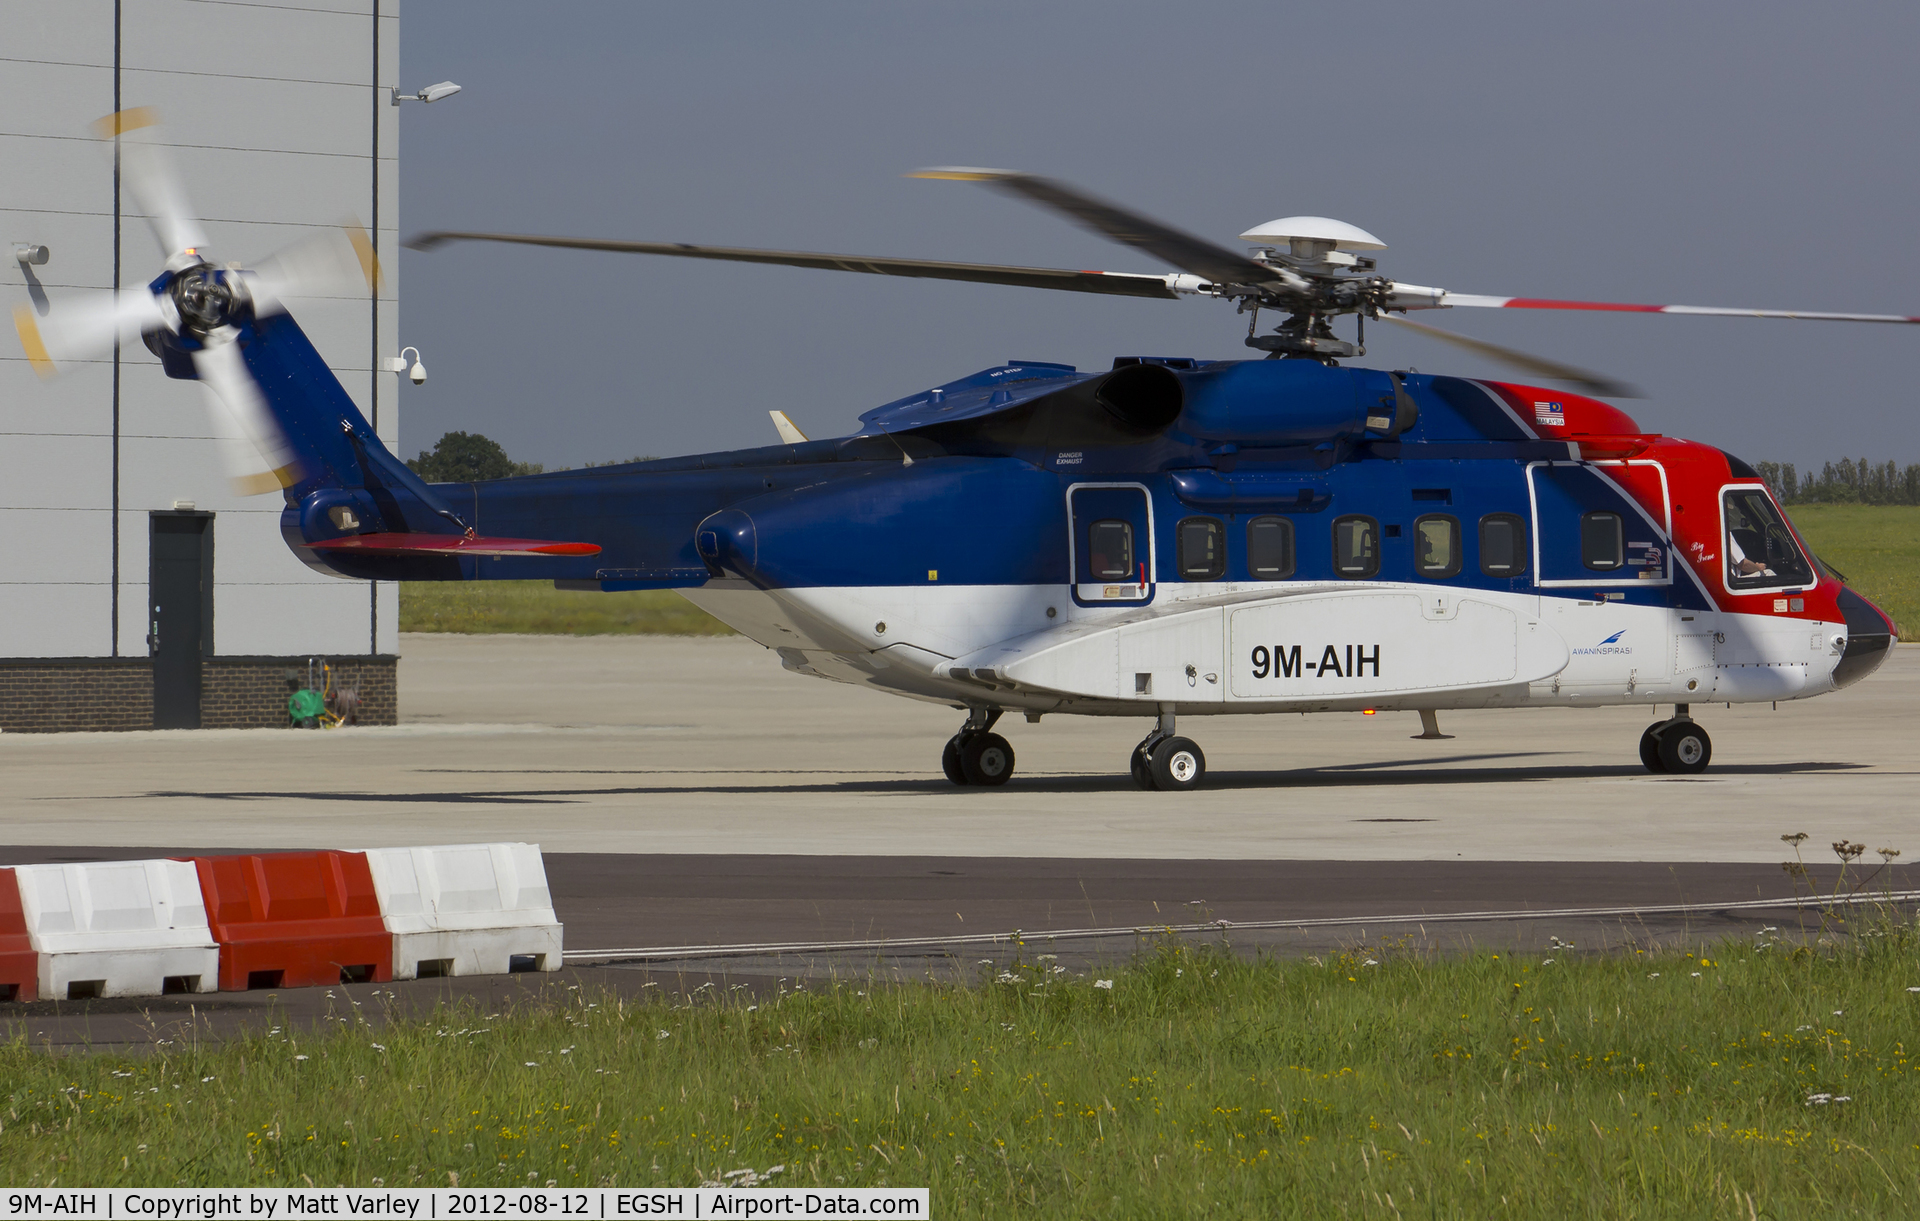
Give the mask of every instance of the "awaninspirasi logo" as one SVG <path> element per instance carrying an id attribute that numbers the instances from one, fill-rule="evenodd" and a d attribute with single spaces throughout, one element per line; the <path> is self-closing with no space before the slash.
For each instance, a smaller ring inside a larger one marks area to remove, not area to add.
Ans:
<path id="1" fill-rule="evenodd" d="M 1635 651 L 1630 645 L 1622 645 L 1618 643 L 1627 632 L 1623 628 L 1591 647 L 1570 650 L 1575 655 L 1607 655 L 1611 654 L 1630 655 Z"/>

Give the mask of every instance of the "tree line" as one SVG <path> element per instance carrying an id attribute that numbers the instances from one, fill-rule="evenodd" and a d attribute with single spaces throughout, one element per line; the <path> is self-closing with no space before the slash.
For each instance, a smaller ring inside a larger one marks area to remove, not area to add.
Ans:
<path id="1" fill-rule="evenodd" d="M 428 482 L 474 482 L 543 473 L 548 469 L 541 463 L 512 460 L 500 444 L 481 434 L 451 431 L 444 434 L 429 452 L 424 450 L 405 464 Z M 624 460 L 588 461 L 582 464 L 586 468 L 627 464 L 653 460 L 654 455 L 637 455 Z M 555 470 L 572 469 L 558 466 Z"/>
<path id="2" fill-rule="evenodd" d="M 1754 468 L 1782 501 L 1789 504 L 1846 503 L 1920 505 L 1920 464 L 1909 464 L 1902 468 L 1891 460 L 1876 465 L 1862 459 L 1825 463 L 1817 476 L 1810 470 L 1800 473 L 1792 463 L 1758 462 Z"/>

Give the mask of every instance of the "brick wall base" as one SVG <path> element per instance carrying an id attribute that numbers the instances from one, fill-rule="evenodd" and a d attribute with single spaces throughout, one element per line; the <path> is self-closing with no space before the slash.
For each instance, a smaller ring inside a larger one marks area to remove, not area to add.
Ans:
<path id="1" fill-rule="evenodd" d="M 152 728 L 153 708 L 152 666 L 149 658 L 81 658 L 77 659 L 0 659 L 0 732 L 51 732 L 139 730 Z M 292 693 L 309 685 L 310 660 L 313 686 L 320 686 L 320 657 L 212 657 L 202 663 L 201 727 L 206 728 L 264 728 L 289 726 L 287 702 Z M 324 658 L 332 668 L 334 690 L 353 688 L 360 696 L 359 724 L 397 725 L 397 655 Z"/>

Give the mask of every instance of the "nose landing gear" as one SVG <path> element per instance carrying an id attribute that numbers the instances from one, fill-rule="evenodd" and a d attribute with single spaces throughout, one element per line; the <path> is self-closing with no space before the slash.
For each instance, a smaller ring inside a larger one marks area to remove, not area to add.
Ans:
<path id="1" fill-rule="evenodd" d="M 1161 713 L 1156 729 L 1134 748 L 1129 757 L 1129 771 L 1135 783 L 1144 790 L 1185 791 L 1197 787 L 1206 772 L 1205 754 L 1195 742 L 1175 734 L 1175 714 L 1169 710 Z"/>
<path id="2" fill-rule="evenodd" d="M 1005 784 L 1014 772 L 1015 756 L 1013 749 L 1006 739 L 989 731 L 1003 713 L 1001 709 L 971 711 L 963 729 L 947 742 L 942 752 L 942 768 L 949 781 L 960 786 L 996 786 Z"/>
<path id="3" fill-rule="evenodd" d="M 1706 770 L 1711 758 L 1712 745 L 1709 733 L 1691 719 L 1688 705 L 1676 705 L 1675 716 L 1669 720 L 1653 724 L 1644 731 L 1639 746 L 1640 759 L 1651 773 L 1697 774 Z"/>

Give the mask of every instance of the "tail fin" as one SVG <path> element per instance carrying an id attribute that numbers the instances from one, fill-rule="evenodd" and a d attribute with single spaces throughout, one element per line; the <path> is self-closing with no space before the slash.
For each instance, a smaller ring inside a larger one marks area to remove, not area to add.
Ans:
<path id="1" fill-rule="evenodd" d="M 282 526 L 295 526 L 294 545 L 365 533 L 466 534 L 468 523 L 385 446 L 291 315 L 281 311 L 262 316 L 250 311 L 231 320 L 237 334 L 230 346 L 238 351 L 244 376 L 256 391 L 259 407 L 272 421 L 276 453 L 262 455 L 279 477 L 288 510 Z M 198 344 L 193 338 L 162 331 L 146 337 L 170 377 L 199 379 Z"/>

